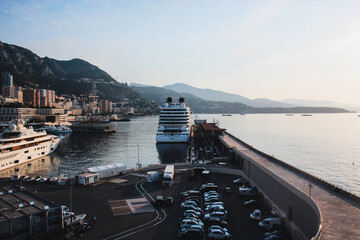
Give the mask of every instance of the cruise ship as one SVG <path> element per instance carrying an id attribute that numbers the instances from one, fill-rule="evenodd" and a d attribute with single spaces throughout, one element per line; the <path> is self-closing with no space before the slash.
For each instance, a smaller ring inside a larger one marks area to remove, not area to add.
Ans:
<path id="1" fill-rule="evenodd" d="M 0 171 L 9 168 L 47 155 L 55 151 L 62 138 L 54 135 L 47 135 L 46 131 L 37 132 L 32 129 L 32 127 L 26 128 L 23 126 L 22 122 L 18 121 L 15 123 L 11 123 L 8 130 L 6 130 L 0 134 Z"/>
<path id="2" fill-rule="evenodd" d="M 167 98 L 167 102 L 163 105 L 160 113 L 158 129 L 157 133 L 156 138 L 157 143 L 186 143 L 189 141 L 190 129 L 190 109 L 186 103 L 183 97 L 180 97 L 178 103 L 173 103 L 173 99 L 171 97 Z"/>

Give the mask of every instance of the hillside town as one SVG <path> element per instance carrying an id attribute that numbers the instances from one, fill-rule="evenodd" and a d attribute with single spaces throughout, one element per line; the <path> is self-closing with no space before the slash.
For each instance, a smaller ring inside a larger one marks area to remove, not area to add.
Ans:
<path id="1" fill-rule="evenodd" d="M 15 119 L 20 119 L 26 121 L 63 123 L 85 118 L 95 118 L 108 120 L 125 118 L 134 115 L 150 115 L 159 111 L 159 106 L 144 99 L 139 97 L 133 99 L 123 98 L 122 101 L 114 102 L 107 99 L 100 99 L 97 93 L 96 84 L 93 83 L 91 92 L 78 96 L 66 94 L 58 94 L 53 90 L 38 87 L 35 83 L 34 86 L 16 86 L 12 75 L 8 71 L 1 74 L 3 80 L 2 93 L 0 97 L 0 122 L 8 122 Z"/>

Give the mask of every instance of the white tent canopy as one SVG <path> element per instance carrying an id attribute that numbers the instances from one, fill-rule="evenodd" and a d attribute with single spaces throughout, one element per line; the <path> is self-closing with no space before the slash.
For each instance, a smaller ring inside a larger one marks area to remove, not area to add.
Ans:
<path id="1" fill-rule="evenodd" d="M 125 163 L 115 163 L 113 164 L 105 165 L 87 168 L 82 172 L 93 173 L 99 173 L 99 178 L 103 178 L 115 176 L 120 174 L 121 173 L 125 173 L 127 167 Z"/>

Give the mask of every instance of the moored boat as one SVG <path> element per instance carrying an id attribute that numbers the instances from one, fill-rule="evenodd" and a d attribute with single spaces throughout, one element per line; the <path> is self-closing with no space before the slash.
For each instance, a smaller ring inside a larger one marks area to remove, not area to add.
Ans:
<path id="1" fill-rule="evenodd" d="M 15 123 L 10 123 L 9 128 L 0 134 L 0 170 L 6 169 L 47 155 L 55 151 L 62 138 L 54 135 L 49 135 L 44 131 L 40 131 L 38 132 L 34 131 L 32 127 L 25 128 L 20 120 Z"/>
<path id="2" fill-rule="evenodd" d="M 163 105 L 160 113 L 159 122 L 156 138 L 157 143 L 186 143 L 189 141 L 190 131 L 190 108 L 185 102 L 184 98 L 180 97 L 178 103 L 173 103 L 173 99 L 171 97 L 167 97 L 167 102 Z"/>

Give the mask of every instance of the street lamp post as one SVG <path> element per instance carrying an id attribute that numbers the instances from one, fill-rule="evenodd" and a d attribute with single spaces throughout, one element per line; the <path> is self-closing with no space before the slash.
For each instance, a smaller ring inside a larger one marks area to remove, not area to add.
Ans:
<path id="1" fill-rule="evenodd" d="M 311 197 L 313 185 L 312 183 L 309 183 L 308 187 L 309 185 L 309 195 L 311 199 Z"/>

